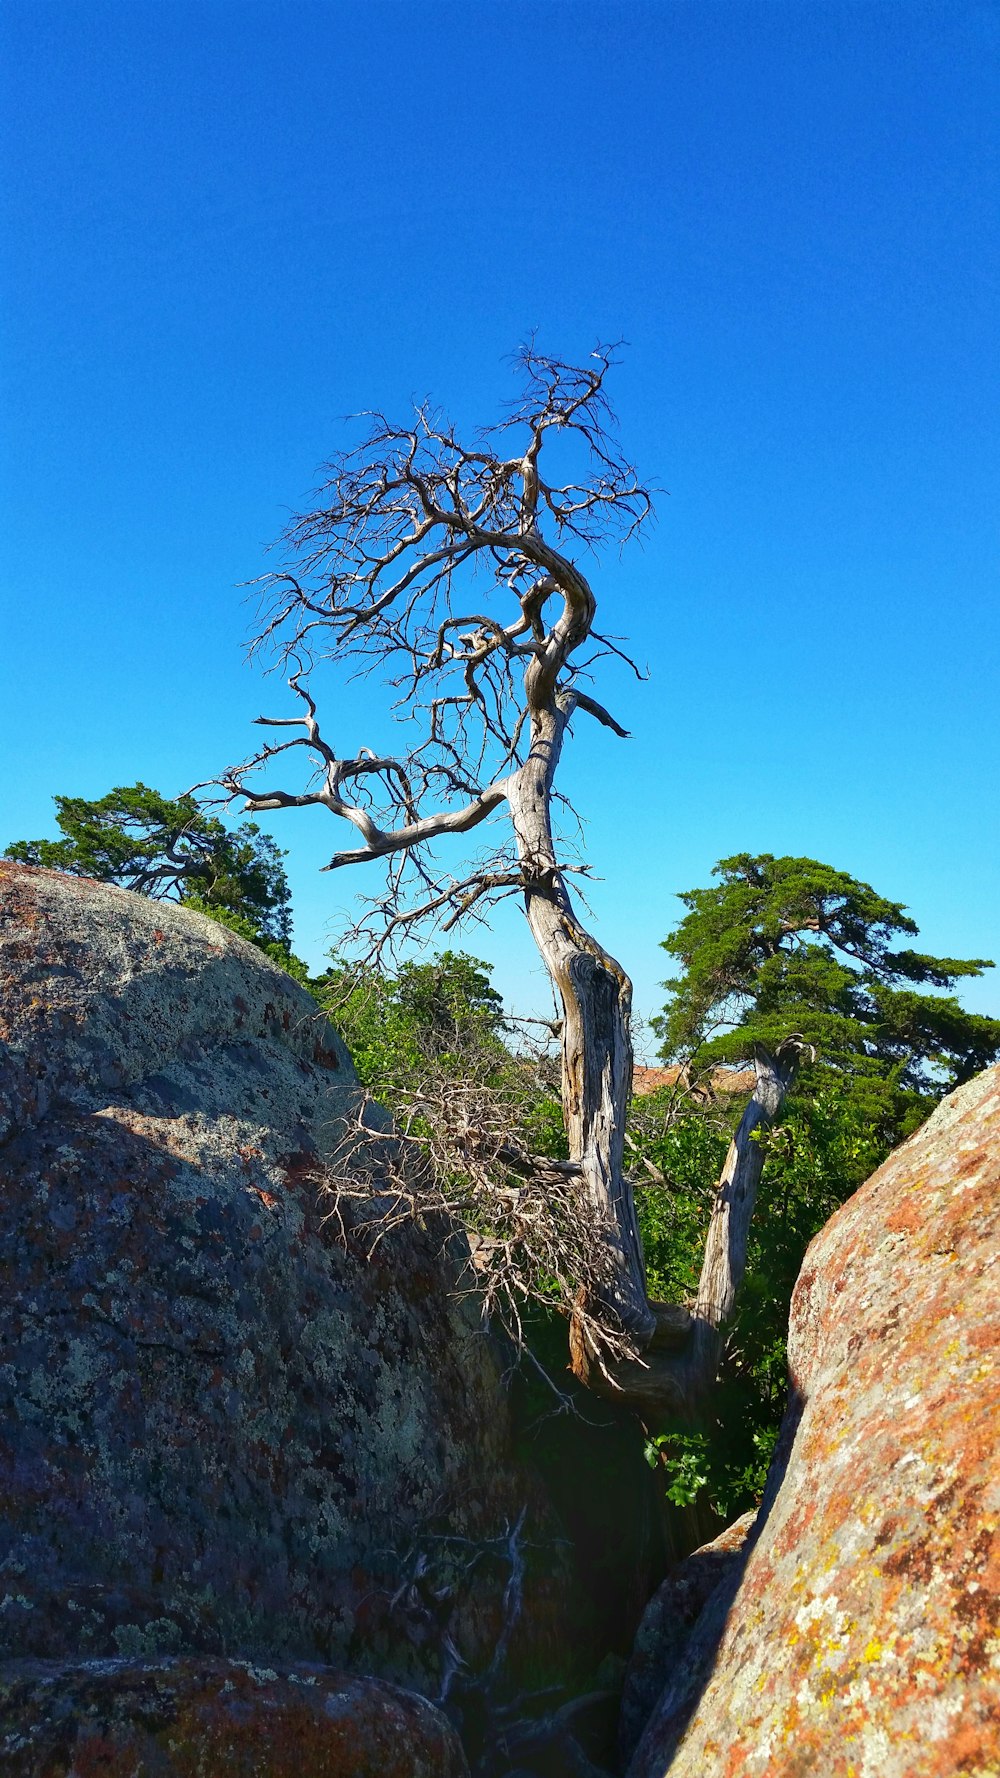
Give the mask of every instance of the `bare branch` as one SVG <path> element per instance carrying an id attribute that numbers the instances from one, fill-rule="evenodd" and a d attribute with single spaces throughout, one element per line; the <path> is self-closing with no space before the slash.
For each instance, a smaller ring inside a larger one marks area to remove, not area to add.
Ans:
<path id="1" fill-rule="evenodd" d="M 419 1086 L 404 1076 L 384 1079 L 381 1090 L 392 1103 L 397 1134 L 389 1138 L 375 1134 L 370 1106 L 360 1106 L 336 1170 L 324 1172 L 319 1181 L 328 1197 L 328 1213 L 344 1240 L 362 1240 L 368 1255 L 397 1228 L 418 1219 L 424 1227 L 440 1226 L 443 1241 L 457 1221 L 466 1227 L 470 1245 L 469 1291 L 477 1294 L 484 1317 L 498 1319 L 518 1345 L 524 1346 L 523 1314 L 532 1302 L 583 1319 L 594 1348 L 621 1362 L 638 1354 L 615 1320 L 603 1316 L 598 1306 L 607 1293 L 606 1249 L 587 1218 L 579 1164 L 533 1154 L 517 1135 L 525 1093 L 511 1069 L 497 1071 L 494 1059 L 470 1053 L 465 1077 L 426 1056 Z M 580 1306 L 581 1284 L 593 1308 Z"/>
<path id="2" fill-rule="evenodd" d="M 574 695 L 577 708 L 581 709 L 594 717 L 604 726 L 608 727 L 621 738 L 629 739 L 629 732 L 620 725 L 610 714 L 606 708 L 588 695 L 575 690 Z"/>
<path id="3" fill-rule="evenodd" d="M 442 835 L 465 833 L 477 826 L 506 798 L 505 786 L 501 785 L 492 787 L 472 803 L 460 809 L 426 816 L 401 829 L 387 833 L 379 830 L 370 822 L 365 823 L 367 843 L 365 847 L 334 855 L 324 869 L 331 870 L 350 864 L 365 862 L 397 852 L 411 849 Z M 257 807 L 267 806 L 258 802 Z"/>

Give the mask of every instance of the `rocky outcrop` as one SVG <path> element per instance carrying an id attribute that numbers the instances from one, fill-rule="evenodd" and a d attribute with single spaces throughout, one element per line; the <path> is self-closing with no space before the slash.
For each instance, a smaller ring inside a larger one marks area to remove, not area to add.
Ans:
<path id="1" fill-rule="evenodd" d="M 708 1603 L 692 1639 L 713 1644 L 710 1671 L 692 1712 L 676 1709 L 684 1669 L 668 1684 L 629 1769 L 632 1778 L 928 1778 L 984 1778 L 1000 1770 L 1000 1078 L 996 1067 L 952 1094 L 830 1222 L 810 1248 L 793 1298 L 790 1333 L 792 1404 L 784 1433 L 784 1473 L 773 1471 L 755 1543 L 727 1613 Z"/>
<path id="2" fill-rule="evenodd" d="M 561 1526 L 515 1449 L 501 1370 L 471 1303 L 458 1293 L 463 1259 L 449 1230 L 409 1227 L 376 1242 L 353 1220 L 335 1217 L 321 1181 L 337 1169 L 344 1117 L 357 1109 L 358 1088 L 345 1049 L 307 995 L 254 948 L 200 916 L 83 880 L 0 862 L 0 1243 L 5 1302 L 0 1335 L 0 1658 L 156 1660 L 183 1655 L 346 1666 L 452 1698 L 503 1664 L 544 1684 L 588 1621 Z"/>
<path id="3" fill-rule="evenodd" d="M 442 1714 L 421 1697 L 388 1684 L 302 1664 L 279 1671 L 247 1662 L 180 1656 L 166 1661 L 92 1660 L 82 1664 L 14 1663 L 0 1670 L 0 1768 L 7 1778 L 49 1778 L 68 1773 L 74 1778 L 277 1778 L 467 1778 L 468 1770 L 457 1736 Z"/>

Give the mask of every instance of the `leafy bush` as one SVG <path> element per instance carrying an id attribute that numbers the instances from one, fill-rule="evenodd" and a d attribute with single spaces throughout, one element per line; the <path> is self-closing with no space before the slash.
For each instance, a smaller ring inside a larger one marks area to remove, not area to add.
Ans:
<path id="1" fill-rule="evenodd" d="M 679 1506 L 705 1499 L 726 1520 L 753 1506 L 762 1492 L 787 1396 L 786 1335 L 790 1298 L 808 1242 L 886 1156 L 889 1146 L 846 1085 L 793 1096 L 781 1125 L 762 1138 L 767 1156 L 749 1244 L 746 1276 L 728 1332 L 709 1420 L 699 1429 L 679 1424 L 650 1430 L 646 1456 L 662 1472 L 667 1498 Z M 651 1138 L 648 1100 L 641 1105 L 642 1151 L 664 1172 L 666 1184 L 643 1186 L 636 1198 L 651 1296 L 674 1301 L 693 1300 L 714 1192 L 729 1136 L 719 1105 L 687 1111 Z M 740 1104 L 729 1109 L 730 1123 L 743 1111 Z"/>

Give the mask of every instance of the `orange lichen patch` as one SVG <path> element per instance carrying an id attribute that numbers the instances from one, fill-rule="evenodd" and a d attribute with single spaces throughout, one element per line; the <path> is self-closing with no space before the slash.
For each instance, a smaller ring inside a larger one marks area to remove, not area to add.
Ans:
<path id="1" fill-rule="evenodd" d="M 985 1778 L 1000 1773 L 1000 1293 L 996 1290 L 1000 1227 L 1000 1068 L 961 1088 L 830 1222 L 811 1247 L 792 1304 L 789 1363 L 802 1401 L 788 1464 L 722 1633 L 711 1674 L 685 1729 L 654 1718 L 629 1773 L 634 1778 L 744 1778 Z"/>

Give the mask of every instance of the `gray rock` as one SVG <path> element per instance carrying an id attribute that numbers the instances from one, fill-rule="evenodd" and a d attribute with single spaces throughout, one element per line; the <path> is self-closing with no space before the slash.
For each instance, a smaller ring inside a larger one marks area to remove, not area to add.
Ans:
<path id="1" fill-rule="evenodd" d="M 19 1662 L 0 1669 L 0 1767 L 7 1778 L 52 1778 L 56 1772 L 135 1778 L 427 1778 L 468 1778 L 468 1769 L 457 1737 L 445 1718 L 422 1697 L 383 1682 L 305 1664 L 277 1669 L 249 1662 L 198 1657 L 177 1657 L 160 1661 L 94 1660 L 83 1663 Z"/>
<path id="2" fill-rule="evenodd" d="M 409 1227 L 372 1246 L 357 1221 L 332 1219 L 322 1179 L 338 1166 L 345 1117 L 357 1109 L 358 1085 L 343 1045 L 302 989 L 253 947 L 201 916 L 96 883 L 0 862 L 0 1252 L 6 1289 L 0 1343 L 0 1656 L 49 1658 L 232 1655 L 359 1666 L 435 1693 L 444 1671 L 487 1669 L 503 1623 L 512 1526 L 531 1547 L 524 1600 L 509 1659 L 533 1675 L 564 1664 L 573 1626 L 585 1617 L 560 1529 L 532 1475 L 516 1458 L 501 1371 L 472 1304 L 458 1296 L 463 1254 L 452 1230 Z"/>

